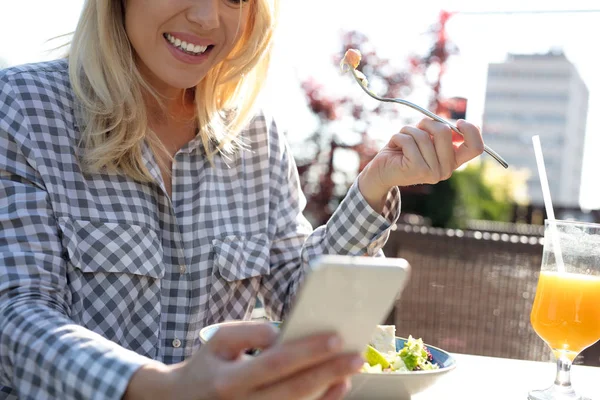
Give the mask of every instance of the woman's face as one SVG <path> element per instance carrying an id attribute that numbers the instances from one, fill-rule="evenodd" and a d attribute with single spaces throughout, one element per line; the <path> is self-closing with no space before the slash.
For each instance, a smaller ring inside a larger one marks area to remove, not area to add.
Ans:
<path id="1" fill-rule="evenodd" d="M 248 17 L 249 3 L 245 0 L 125 0 L 125 29 L 136 55 L 136 59 L 141 72 L 153 87 L 162 94 L 179 93 L 184 89 L 196 86 L 213 66 L 227 57 L 244 31 Z"/>

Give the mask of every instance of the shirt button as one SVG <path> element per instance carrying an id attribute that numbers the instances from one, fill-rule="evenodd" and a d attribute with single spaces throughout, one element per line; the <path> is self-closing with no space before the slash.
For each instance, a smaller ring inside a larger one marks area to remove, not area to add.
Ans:
<path id="1" fill-rule="evenodd" d="M 182 263 L 179 267 L 179 270 L 180 274 L 185 274 L 186 272 L 186 266 L 183 264 Z"/>
<path id="2" fill-rule="evenodd" d="M 179 348 L 181 345 L 181 341 L 179 339 L 175 338 L 172 343 L 173 347 L 175 348 Z"/>

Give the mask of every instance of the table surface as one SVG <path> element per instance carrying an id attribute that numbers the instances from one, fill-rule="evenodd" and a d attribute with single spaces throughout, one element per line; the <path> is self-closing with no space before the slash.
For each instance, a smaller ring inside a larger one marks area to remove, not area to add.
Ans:
<path id="1" fill-rule="evenodd" d="M 455 370 L 441 378 L 433 387 L 417 395 L 413 396 L 413 400 L 429 400 L 452 399 L 470 400 L 479 399 L 499 399 L 506 400 L 527 399 L 527 395 L 530 390 L 545 389 L 553 384 L 556 371 L 555 364 L 550 363 L 478 356 L 461 354 L 453 354 L 458 363 Z M 594 400 L 600 400 L 600 368 L 575 365 L 571 371 L 571 378 L 573 386 L 578 393 Z"/>

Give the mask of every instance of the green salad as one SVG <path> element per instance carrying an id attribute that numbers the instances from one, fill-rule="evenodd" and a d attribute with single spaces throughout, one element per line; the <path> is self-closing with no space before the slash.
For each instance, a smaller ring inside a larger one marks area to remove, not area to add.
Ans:
<path id="1" fill-rule="evenodd" d="M 396 352 L 381 352 L 373 346 L 369 345 L 366 350 L 364 355 L 366 361 L 361 372 L 373 373 L 371 372 L 403 372 L 432 370 L 439 369 L 438 365 L 433 363 L 433 359 L 431 354 L 424 344 L 422 338 L 416 339 L 410 335 L 403 348 Z"/>

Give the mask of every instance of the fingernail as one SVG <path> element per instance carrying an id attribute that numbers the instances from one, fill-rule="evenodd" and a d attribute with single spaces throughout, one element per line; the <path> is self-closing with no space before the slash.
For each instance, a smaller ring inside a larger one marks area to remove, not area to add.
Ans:
<path id="1" fill-rule="evenodd" d="M 329 350 L 333 351 L 340 350 L 342 347 L 342 343 L 341 338 L 340 338 L 337 336 L 333 336 L 329 338 L 327 344 Z"/>

